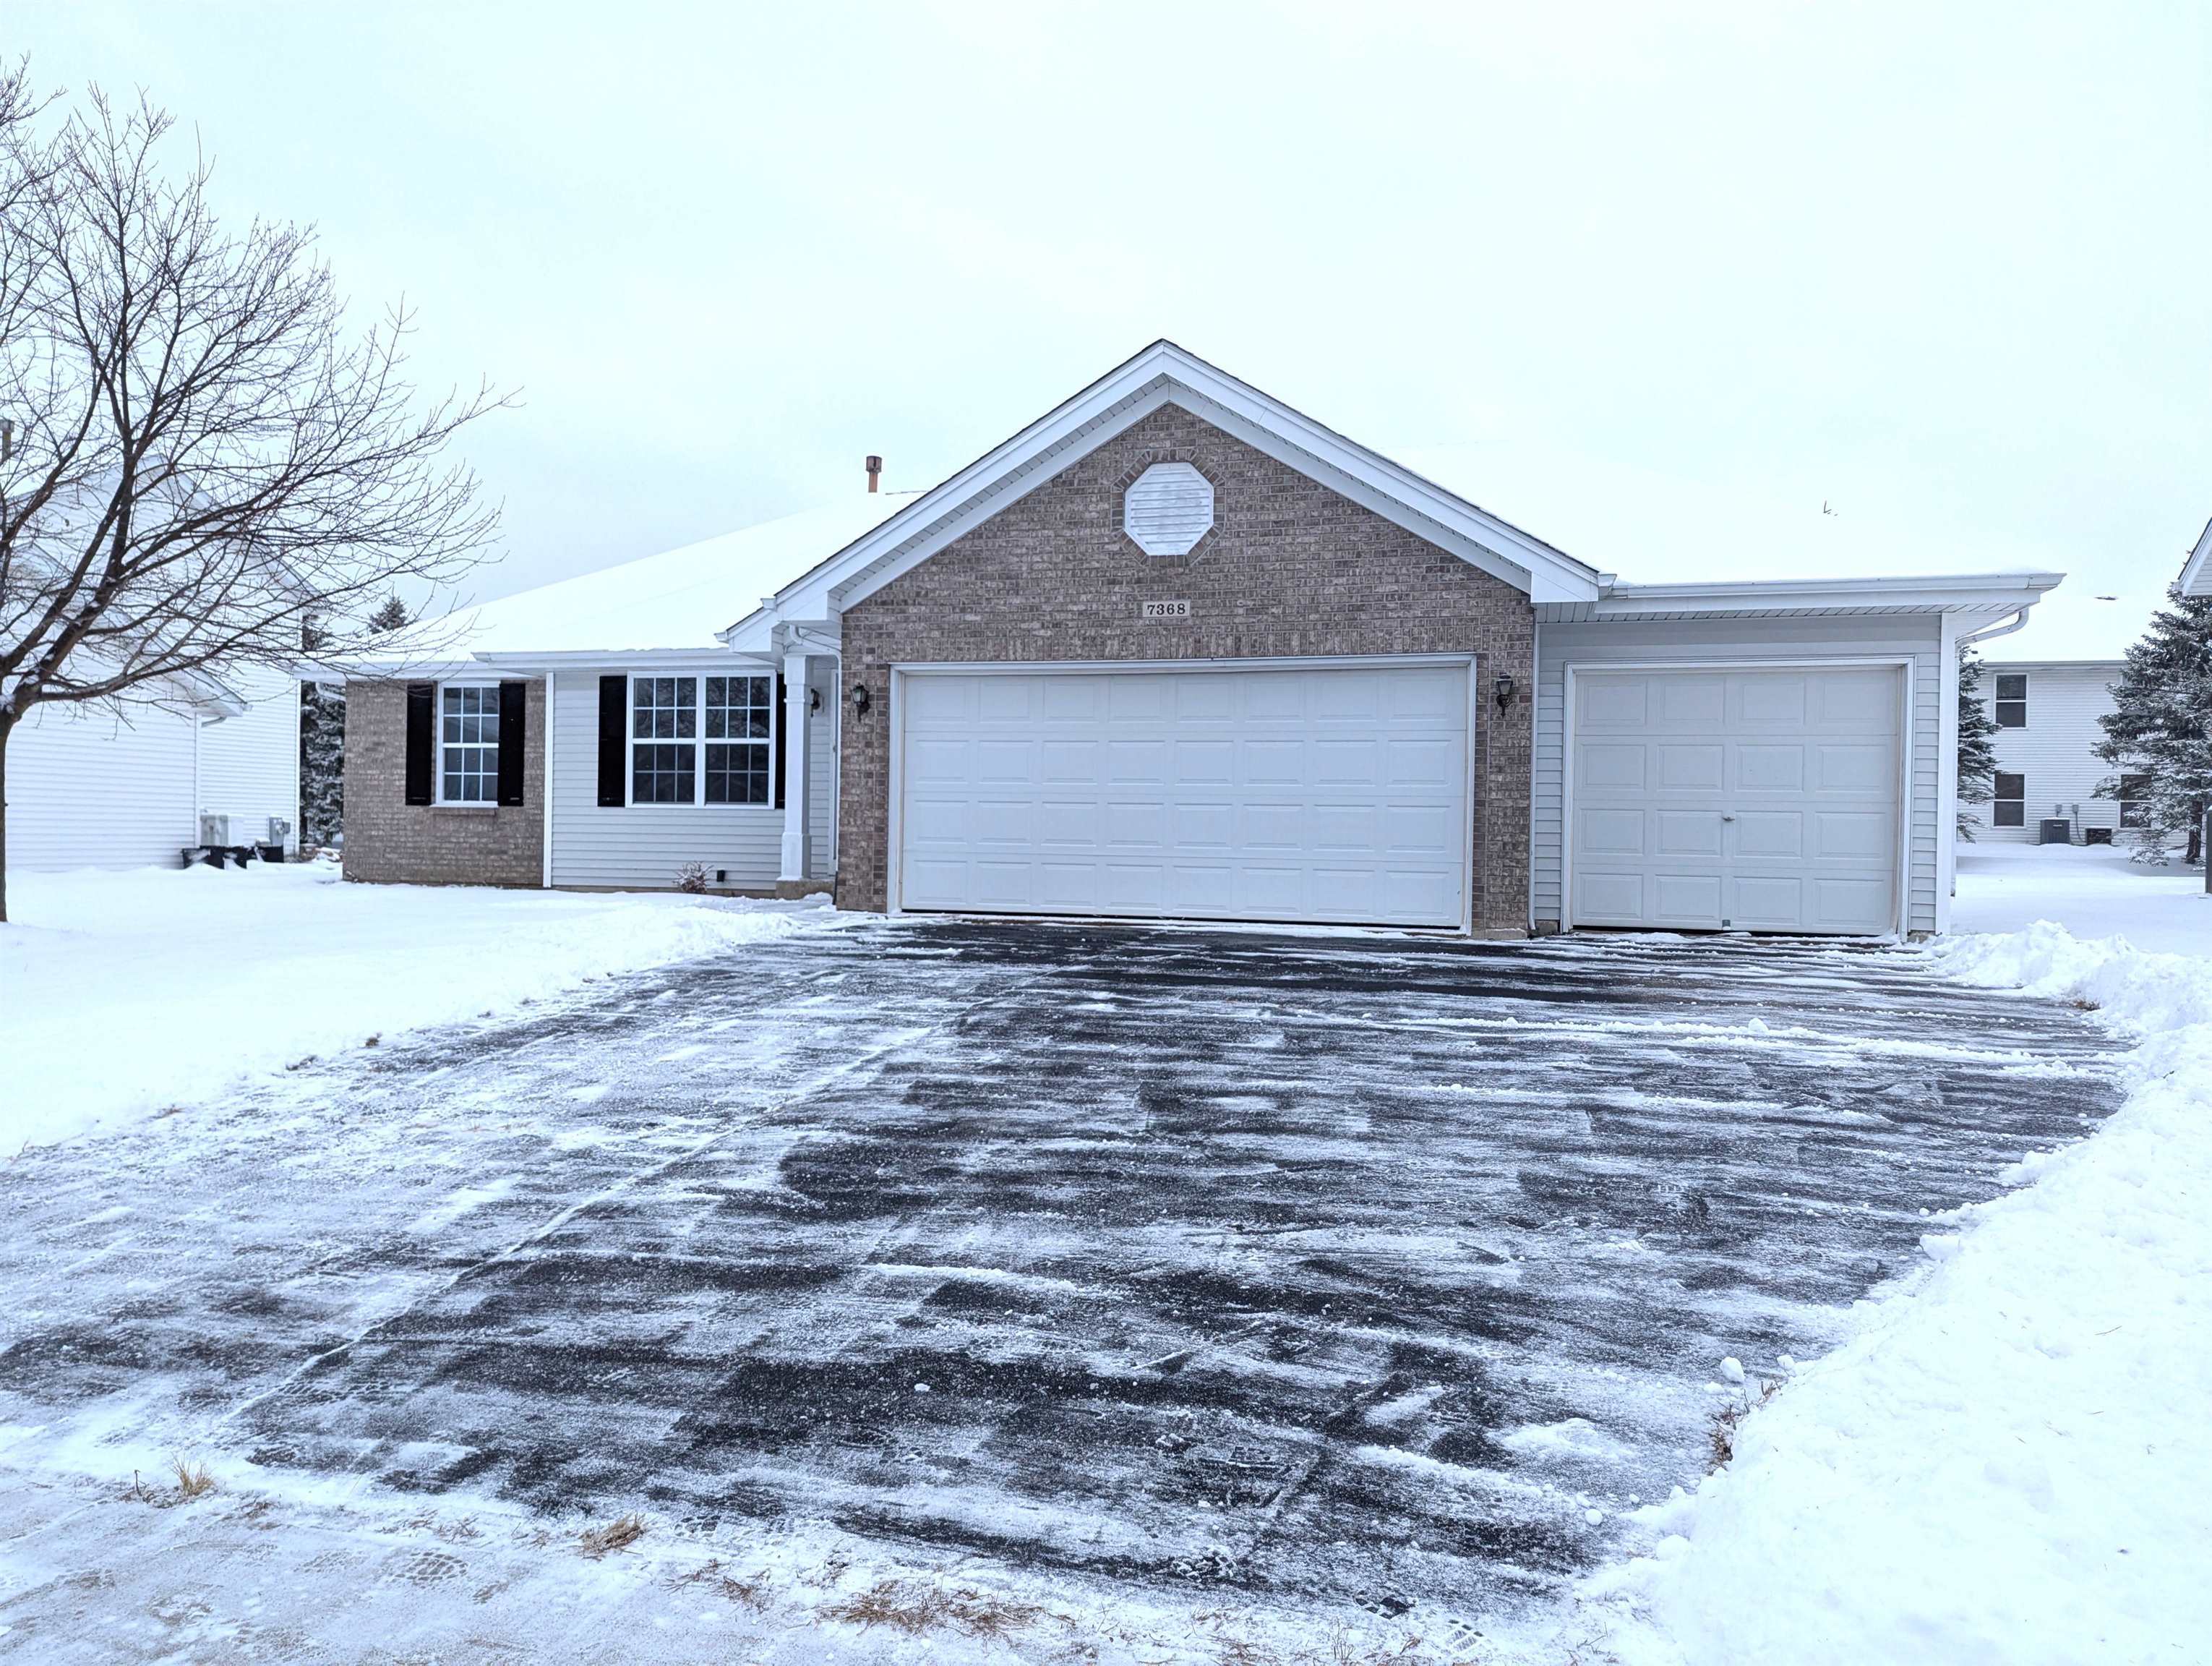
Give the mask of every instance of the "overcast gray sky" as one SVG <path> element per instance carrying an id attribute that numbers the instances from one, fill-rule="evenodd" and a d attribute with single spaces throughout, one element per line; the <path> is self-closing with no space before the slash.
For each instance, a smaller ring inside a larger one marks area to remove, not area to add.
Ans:
<path id="1" fill-rule="evenodd" d="M 893 486 L 930 484 L 1162 335 L 1626 580 L 2051 567 L 2069 572 L 2065 607 L 2019 641 L 2046 654 L 2118 651 L 2212 512 L 2211 12 L 2200 4 L 1701 9 L 1688 22 L 1648 7 L 883 6 L 156 4 L 9 7 L 0 50 L 29 52 L 40 82 L 144 87 L 198 131 L 227 210 L 313 221 L 344 287 L 366 310 L 403 294 L 422 310 L 416 365 L 427 382 L 492 379 L 523 400 L 471 437 L 468 454 L 507 508 L 504 559 L 478 586 L 487 597 L 724 531 L 860 489 L 863 453 L 884 453 Z"/>

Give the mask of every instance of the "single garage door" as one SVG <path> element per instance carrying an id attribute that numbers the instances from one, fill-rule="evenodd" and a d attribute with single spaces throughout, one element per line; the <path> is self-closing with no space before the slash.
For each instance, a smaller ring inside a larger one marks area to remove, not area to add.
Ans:
<path id="1" fill-rule="evenodd" d="M 1459 664 L 992 673 L 906 672 L 901 680 L 900 906 L 920 909 L 1459 927 L 1467 916 L 1469 665 Z"/>
<path id="2" fill-rule="evenodd" d="M 1756 670 L 1578 672 L 1574 674 L 1571 884 L 1575 925 L 1882 934 L 1896 930 L 1903 764 L 1901 670 L 1856 666 Z"/>

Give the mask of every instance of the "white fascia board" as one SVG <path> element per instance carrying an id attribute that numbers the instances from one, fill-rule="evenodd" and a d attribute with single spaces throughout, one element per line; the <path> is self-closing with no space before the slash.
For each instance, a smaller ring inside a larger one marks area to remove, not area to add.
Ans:
<path id="1" fill-rule="evenodd" d="M 2179 587 L 2183 596 L 2194 598 L 2212 597 L 2212 520 L 2209 522 L 2191 552 L 2178 581 Z"/>
<path id="2" fill-rule="evenodd" d="M 2005 612 L 2031 605 L 2059 583 L 2064 575 L 2048 572 L 1818 581 L 1778 581 L 1617 585 L 1596 602 L 1588 617 L 1602 619 L 1668 615 L 1818 611 L 1831 612 Z"/>
<path id="3" fill-rule="evenodd" d="M 1176 403 L 1267 454 L 1545 602 L 1591 599 L 1600 593 L 1596 571 L 1167 343 L 1157 343 L 907 507 L 720 635 L 726 644 L 762 653 L 772 647 L 775 626 L 783 620 L 834 621 L 843 609 L 878 590 L 1163 404 Z"/>
<path id="4" fill-rule="evenodd" d="M 477 664 L 498 669 L 540 674 L 602 665 L 622 670 L 641 666 L 712 669 L 727 666 L 733 658 L 744 657 L 725 647 L 626 650 L 583 650 L 544 653 L 510 651 L 482 654 L 474 657 Z"/>

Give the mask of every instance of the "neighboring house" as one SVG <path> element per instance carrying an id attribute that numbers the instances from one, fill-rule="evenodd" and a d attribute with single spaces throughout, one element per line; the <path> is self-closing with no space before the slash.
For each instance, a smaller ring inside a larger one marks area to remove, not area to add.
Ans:
<path id="1" fill-rule="evenodd" d="M 488 605 L 450 622 L 450 647 L 349 666 L 345 851 L 349 878 L 566 886 L 669 886 L 692 863 L 716 886 L 757 894 L 830 889 L 844 909 L 1397 924 L 1510 937 L 1583 927 L 1920 934 L 1944 928 L 1951 886 L 1959 642 L 2025 614 L 2057 575 L 1634 585 L 1602 574 L 1166 343 L 1157 343 L 930 491 L 792 518 Z"/>
<path id="2" fill-rule="evenodd" d="M 2124 792 L 2132 777 L 2096 757 L 2093 749 L 2105 739 L 2098 720 L 2114 708 L 2111 690 L 2122 669 L 2122 660 L 2035 661 L 1990 660 L 1982 664 L 1982 693 L 1998 728 L 1992 742 L 1996 760 L 1993 801 L 1963 806 L 1977 841 L 2039 842 L 2045 821 L 2065 821 L 2069 842 L 2080 843 L 2092 830 L 2112 835 L 2140 824 Z M 2099 796 L 2099 785 L 2115 779 L 2123 790 L 2118 796 Z"/>
<path id="3" fill-rule="evenodd" d="M 292 846 L 298 821 L 298 684 L 289 674 L 258 673 L 216 680 L 201 675 L 151 685 L 130 702 L 41 703 L 9 738 L 7 758 L 8 864 L 11 872 L 177 864 L 181 848 L 198 844 L 202 814 L 226 815 L 234 844 L 270 842 L 273 822 L 283 824 L 283 842 Z"/>
<path id="4" fill-rule="evenodd" d="M 2183 595 L 2195 598 L 2212 596 L 2212 521 L 2209 521 L 2190 554 L 2177 582 Z"/>

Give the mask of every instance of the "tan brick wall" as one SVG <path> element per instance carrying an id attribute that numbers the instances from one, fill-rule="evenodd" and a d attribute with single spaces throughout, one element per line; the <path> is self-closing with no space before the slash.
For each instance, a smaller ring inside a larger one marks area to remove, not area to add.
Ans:
<path id="1" fill-rule="evenodd" d="M 1487 696 L 1478 701 L 1477 757 L 1489 760 L 1477 786 L 1474 918 L 1479 930 L 1511 933 L 1527 928 L 1534 612 L 1526 595 L 1173 405 L 1163 408 L 844 614 L 843 681 L 867 684 L 876 698 L 865 716 L 844 700 L 837 891 L 840 907 L 877 909 L 885 906 L 890 669 L 894 663 L 1159 660 L 1474 652 L 1486 695 L 1498 674 L 1514 678 L 1519 696 L 1502 721 Z M 1121 489 L 1152 461 L 1191 461 L 1215 486 L 1216 527 L 1187 558 L 1147 556 L 1121 532 Z M 1193 617 L 1169 623 L 1141 620 L 1142 600 L 1187 598 Z"/>
<path id="2" fill-rule="evenodd" d="M 545 685 L 542 680 L 529 683 L 526 705 L 525 803 L 521 806 L 456 807 L 409 806 L 404 802 L 405 682 L 351 682 L 346 690 L 344 762 L 344 873 L 347 879 L 374 882 L 537 886 L 542 877 L 546 726 Z"/>

